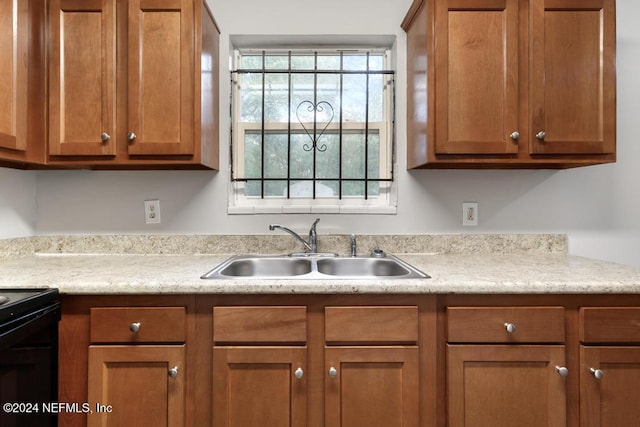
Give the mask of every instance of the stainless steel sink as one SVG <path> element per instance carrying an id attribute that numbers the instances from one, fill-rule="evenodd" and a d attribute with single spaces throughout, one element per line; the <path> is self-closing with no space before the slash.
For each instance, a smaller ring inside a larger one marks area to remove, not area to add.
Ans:
<path id="1" fill-rule="evenodd" d="M 365 258 L 351 257 L 345 258 L 321 259 L 317 261 L 317 269 L 319 273 L 335 276 L 361 276 L 384 277 L 391 277 L 406 276 L 411 274 L 412 270 L 411 268 L 400 263 L 396 259 L 388 258 L 379 258 L 367 257 Z"/>
<path id="2" fill-rule="evenodd" d="M 225 263 L 220 271 L 220 275 L 234 277 L 266 277 L 297 276 L 307 274 L 312 271 L 312 264 L 310 260 L 298 258 L 268 257 L 244 257 L 242 258 L 234 259 L 230 262 Z"/>
<path id="3" fill-rule="evenodd" d="M 400 279 L 429 278 L 426 274 L 396 257 L 391 255 L 380 257 L 330 257 L 306 253 L 304 257 L 288 256 L 273 256 L 243 255 L 231 257 L 201 277 L 203 279 L 324 279 Z"/>

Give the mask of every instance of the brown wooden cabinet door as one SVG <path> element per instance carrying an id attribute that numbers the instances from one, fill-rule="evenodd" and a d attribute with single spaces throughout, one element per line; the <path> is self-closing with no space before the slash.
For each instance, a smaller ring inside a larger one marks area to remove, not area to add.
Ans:
<path id="1" fill-rule="evenodd" d="M 531 110 L 532 116 L 530 149 L 533 154 L 603 154 L 615 152 L 616 123 L 615 86 L 615 0 L 593 0 L 585 1 L 563 0 L 532 0 L 531 5 Z"/>
<path id="2" fill-rule="evenodd" d="M 129 0 L 128 53 L 128 116 L 127 133 L 129 141 L 128 154 L 133 155 L 192 155 L 194 151 L 194 88 L 195 68 L 194 61 L 193 0 Z"/>
<path id="3" fill-rule="evenodd" d="M 448 427 L 508 427 L 529 427 L 549 426 L 566 427 L 566 391 L 565 378 L 558 374 L 555 366 L 564 366 L 565 356 L 564 346 L 548 345 L 447 345 L 447 359 Z"/>
<path id="4" fill-rule="evenodd" d="M 624 427 L 636 425 L 640 419 L 640 393 L 637 388 L 640 383 L 640 347 L 597 347 L 581 346 L 580 391 L 580 425 L 584 427 Z M 601 378 L 597 378 L 591 370 L 600 370 Z"/>
<path id="5" fill-rule="evenodd" d="M 213 424 L 217 427 L 294 427 L 306 425 L 306 403 L 307 390 L 306 347 L 231 347 L 215 346 L 213 350 Z"/>
<path id="6" fill-rule="evenodd" d="M 418 347 L 325 347 L 325 425 L 329 426 L 356 427 L 363 426 L 376 427 L 410 427 L 419 425 Z"/>
<path id="7" fill-rule="evenodd" d="M 115 0 L 52 0 L 50 4 L 49 135 L 49 155 L 90 156 L 115 155 L 116 148 L 115 127 Z"/>
<path id="8" fill-rule="evenodd" d="M 89 346 L 88 391 L 88 401 L 93 412 L 87 415 L 87 426 L 93 426 L 184 426 L 185 390 L 185 345 L 162 346 L 158 345 L 111 346 Z M 98 413 L 95 404 L 110 405 L 111 411 Z M 177 368 L 177 376 L 170 375 L 170 369 Z"/>
<path id="9" fill-rule="evenodd" d="M 4 148 L 23 151 L 26 149 L 27 115 L 27 63 L 23 59 L 27 54 L 28 35 L 27 30 L 28 22 L 26 21 L 28 5 L 28 1 L 8 0 L 3 0 L 0 5 L 0 148 Z"/>
<path id="10" fill-rule="evenodd" d="M 436 2 L 435 7 L 435 112 L 435 154 L 502 154 L 517 153 L 518 149 L 516 134 L 512 139 L 511 134 L 518 131 L 518 42 L 518 0 L 449 0 Z"/>

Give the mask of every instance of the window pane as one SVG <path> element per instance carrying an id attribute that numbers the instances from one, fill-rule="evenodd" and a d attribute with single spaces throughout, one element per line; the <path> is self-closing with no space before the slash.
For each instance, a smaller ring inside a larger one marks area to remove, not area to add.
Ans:
<path id="1" fill-rule="evenodd" d="M 345 181 L 343 184 L 343 190 L 342 194 L 347 197 L 352 196 L 357 196 L 362 197 L 364 194 L 364 182 L 358 181 Z"/>
<path id="2" fill-rule="evenodd" d="M 265 197 L 286 197 L 287 195 L 286 191 L 287 181 L 265 181 Z"/>
<path id="3" fill-rule="evenodd" d="M 264 118 L 265 122 L 288 122 L 288 95 L 289 91 L 288 78 L 288 74 L 265 74 L 265 92 L 264 96 L 265 100 L 265 116 Z"/>
<path id="4" fill-rule="evenodd" d="M 245 148 L 244 153 L 245 171 L 244 176 L 247 178 L 262 178 L 262 152 L 261 137 L 260 133 L 247 133 L 245 136 Z"/>
<path id="5" fill-rule="evenodd" d="M 363 71 L 367 69 L 367 56 L 363 54 L 344 54 L 343 68 L 346 70 L 354 70 Z"/>
<path id="6" fill-rule="evenodd" d="M 254 73 L 249 74 L 243 74 L 239 76 L 240 96 L 240 115 L 239 120 L 242 122 L 249 122 L 253 123 L 262 121 L 262 74 Z"/>
<path id="7" fill-rule="evenodd" d="M 313 178 L 313 157 L 312 142 L 307 134 L 296 133 L 291 135 L 292 144 L 291 145 L 291 178 Z"/>
<path id="8" fill-rule="evenodd" d="M 342 155 L 343 159 L 342 163 L 343 173 L 343 177 L 347 179 L 352 178 L 357 178 L 361 179 L 365 178 L 365 162 L 364 158 L 365 150 L 365 142 L 364 133 L 350 133 L 343 136 L 343 151 Z M 379 147 L 380 143 L 378 134 L 373 132 L 369 132 L 368 145 L 368 178 L 379 178 Z"/>
<path id="9" fill-rule="evenodd" d="M 301 104 L 306 101 L 312 102 L 314 98 L 314 76 L 311 74 L 293 74 L 292 79 L 291 112 L 292 110 L 291 120 L 293 123 L 304 122 L 312 122 L 309 119 L 305 109 Z"/>
<path id="10" fill-rule="evenodd" d="M 340 55 L 318 55 L 317 62 L 317 68 L 320 70 L 340 70 Z"/>
<path id="11" fill-rule="evenodd" d="M 262 69 L 262 55 L 242 55 L 240 58 L 239 68 L 248 69 Z"/>
<path id="12" fill-rule="evenodd" d="M 278 70 L 284 70 L 288 69 L 288 61 L 289 63 L 288 55 L 265 55 L 265 69 Z"/>
<path id="13" fill-rule="evenodd" d="M 356 75 L 344 75 L 343 104 L 343 121 L 361 122 L 365 122 L 366 88 L 366 79 L 365 75 L 354 74 Z"/>
<path id="14" fill-rule="evenodd" d="M 306 55 L 298 55 L 292 56 L 291 61 L 291 68 L 295 70 L 310 70 L 314 69 L 314 56 L 309 54 L 310 55 L 304 54 Z"/>
<path id="15" fill-rule="evenodd" d="M 331 178 L 335 179 L 339 178 L 340 152 L 340 147 L 339 145 L 340 139 L 338 134 L 334 133 L 329 134 L 325 133 L 318 141 L 318 151 L 316 155 L 316 178 Z"/>

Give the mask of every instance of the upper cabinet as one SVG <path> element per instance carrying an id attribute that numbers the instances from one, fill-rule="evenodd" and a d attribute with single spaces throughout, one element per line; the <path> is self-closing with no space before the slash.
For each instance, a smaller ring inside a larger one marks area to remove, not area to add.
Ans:
<path id="1" fill-rule="evenodd" d="M 218 168 L 218 30 L 206 4 L 191 0 L 89 0 L 79 3 L 74 0 L 51 0 L 49 24 L 50 31 L 49 110 L 49 164 L 101 168 Z"/>
<path id="2" fill-rule="evenodd" d="M 578 2 L 565 0 L 415 0 L 403 23 L 407 36 L 408 168 L 442 167 L 505 168 L 563 168 L 615 161 L 616 116 L 615 103 L 615 0 L 591 0 Z"/>
<path id="3" fill-rule="evenodd" d="M 0 6 L 0 165 L 23 167 L 44 162 L 45 114 L 45 42 L 44 38 L 45 28 L 45 0 L 2 0 Z"/>

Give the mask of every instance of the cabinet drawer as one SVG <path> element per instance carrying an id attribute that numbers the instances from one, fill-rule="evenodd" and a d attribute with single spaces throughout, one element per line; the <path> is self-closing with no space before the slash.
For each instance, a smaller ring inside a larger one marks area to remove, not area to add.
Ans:
<path id="1" fill-rule="evenodd" d="M 306 306 L 247 306 L 237 307 L 213 307 L 213 342 L 244 343 L 273 343 L 277 342 L 296 343 L 305 343 L 307 335 L 306 312 Z"/>
<path id="2" fill-rule="evenodd" d="M 524 343 L 560 343 L 565 341 L 565 323 L 563 307 L 447 307 L 447 342 L 492 343 L 509 343 L 513 342 Z"/>
<path id="3" fill-rule="evenodd" d="M 186 311 L 184 307 L 102 307 L 90 309 L 90 338 L 92 343 L 139 343 L 184 342 L 186 333 Z"/>
<path id="4" fill-rule="evenodd" d="M 579 332 L 580 341 L 587 343 L 636 343 L 640 342 L 640 307 L 630 307 L 608 308 L 593 307 L 591 308 L 580 308 L 580 317 Z"/>
<path id="5" fill-rule="evenodd" d="M 418 339 L 418 306 L 368 306 L 364 307 L 325 307 L 325 338 L 327 343 L 356 343 L 360 342 L 409 343 L 415 343 Z"/>

